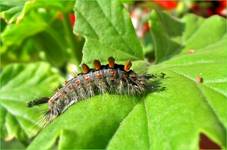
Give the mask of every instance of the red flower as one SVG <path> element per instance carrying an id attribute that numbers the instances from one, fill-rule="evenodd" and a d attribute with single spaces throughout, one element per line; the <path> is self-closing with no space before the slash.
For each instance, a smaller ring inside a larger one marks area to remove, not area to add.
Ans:
<path id="1" fill-rule="evenodd" d="M 75 17 L 74 13 L 70 13 L 69 15 L 69 19 L 72 27 L 73 27 L 76 21 L 76 15 Z"/>
<path id="2" fill-rule="evenodd" d="M 222 15 L 227 15 L 225 14 L 224 13 L 225 8 L 226 10 L 227 4 L 226 0 L 219 0 L 219 4 L 220 4 L 218 8 L 216 9 L 216 13 Z"/>
<path id="3" fill-rule="evenodd" d="M 175 0 L 152 0 L 160 6 L 168 10 L 169 10 L 173 9 L 177 7 L 177 1 Z"/>

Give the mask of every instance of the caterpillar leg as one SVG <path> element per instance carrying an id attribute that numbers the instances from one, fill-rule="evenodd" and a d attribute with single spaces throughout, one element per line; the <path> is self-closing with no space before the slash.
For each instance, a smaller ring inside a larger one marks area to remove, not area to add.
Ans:
<path id="1" fill-rule="evenodd" d="M 43 104 L 48 102 L 49 98 L 50 97 L 41 97 L 43 98 L 36 99 L 29 102 L 27 104 L 28 107 L 34 107 L 32 106 Z"/>

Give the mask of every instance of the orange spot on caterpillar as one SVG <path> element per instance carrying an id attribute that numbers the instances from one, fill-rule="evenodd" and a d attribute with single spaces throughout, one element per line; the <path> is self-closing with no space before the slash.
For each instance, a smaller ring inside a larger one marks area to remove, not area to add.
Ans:
<path id="1" fill-rule="evenodd" d="M 101 68 L 101 64 L 99 60 L 94 60 L 93 64 L 95 69 L 96 70 L 100 70 Z"/>
<path id="2" fill-rule="evenodd" d="M 96 72 L 95 77 L 99 79 L 103 77 L 103 75 L 99 73 L 97 73 Z"/>
<path id="3" fill-rule="evenodd" d="M 110 70 L 109 73 L 113 76 L 115 76 L 117 74 L 115 70 Z"/>
<path id="4" fill-rule="evenodd" d="M 90 77 L 86 75 L 84 77 L 85 80 L 90 80 Z"/>
<path id="5" fill-rule="evenodd" d="M 125 63 L 124 67 L 124 71 L 128 72 L 130 69 L 132 65 L 131 61 L 129 60 Z"/>
<path id="6" fill-rule="evenodd" d="M 90 71 L 89 67 L 85 64 L 82 64 L 82 70 L 84 74 L 88 73 Z"/>
<path id="7" fill-rule="evenodd" d="M 113 57 L 109 57 L 108 60 L 108 64 L 109 68 L 114 68 L 115 64 L 115 59 Z"/>
<path id="8" fill-rule="evenodd" d="M 80 80 L 77 80 L 75 81 L 78 86 L 80 84 Z"/>

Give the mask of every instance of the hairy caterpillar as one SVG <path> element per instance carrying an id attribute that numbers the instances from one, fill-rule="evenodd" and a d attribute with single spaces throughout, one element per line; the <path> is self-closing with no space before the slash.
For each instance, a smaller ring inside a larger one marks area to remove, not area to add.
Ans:
<path id="1" fill-rule="evenodd" d="M 101 65 L 100 61 L 94 59 L 94 68 L 90 69 L 86 64 L 82 64 L 82 73 L 78 74 L 78 76 L 71 79 L 50 98 L 45 97 L 40 99 L 31 101 L 28 103 L 28 107 L 30 107 L 44 103 L 48 103 L 49 108 L 45 115 L 45 120 L 49 122 L 61 114 L 73 104 L 81 100 L 86 99 L 95 95 L 100 94 L 107 93 L 122 94 L 135 95 L 139 95 L 144 93 L 148 87 L 148 80 L 155 75 L 139 75 L 130 69 L 132 65 L 131 61 L 127 61 L 125 65 L 116 64 L 114 57 L 108 57 L 108 65 Z"/>

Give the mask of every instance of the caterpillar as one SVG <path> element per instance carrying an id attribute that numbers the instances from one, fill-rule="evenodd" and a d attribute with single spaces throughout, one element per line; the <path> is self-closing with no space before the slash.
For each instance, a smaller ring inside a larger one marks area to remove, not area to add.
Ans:
<path id="1" fill-rule="evenodd" d="M 51 121 L 58 116 L 68 109 L 71 105 L 76 103 L 80 101 L 96 95 L 106 93 L 121 94 L 136 95 L 140 95 L 144 93 L 149 86 L 148 81 L 151 78 L 155 76 L 153 75 L 145 74 L 139 75 L 130 69 L 132 65 L 131 61 L 127 61 L 124 65 L 118 64 L 115 63 L 115 59 L 112 57 L 108 57 L 108 64 L 102 66 L 99 60 L 94 60 L 93 64 L 95 68 L 89 68 L 87 64 L 82 64 L 82 72 L 75 77 L 70 80 L 66 81 L 65 85 L 56 92 L 51 98 L 45 97 L 35 100 L 28 102 L 28 107 L 34 107 L 32 106 L 48 103 L 48 111 L 44 114 L 45 118 L 48 122 Z"/>

